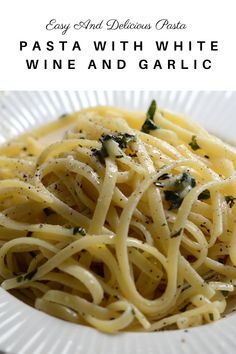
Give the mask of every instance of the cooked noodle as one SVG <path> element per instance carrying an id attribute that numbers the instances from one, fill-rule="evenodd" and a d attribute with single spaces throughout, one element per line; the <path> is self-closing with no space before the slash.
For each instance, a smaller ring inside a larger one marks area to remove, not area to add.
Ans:
<path id="1" fill-rule="evenodd" d="M 185 328 L 218 320 L 225 311 L 228 297 L 233 295 L 236 275 L 236 225 L 234 200 L 236 196 L 236 150 L 208 133 L 194 122 L 179 115 L 157 109 L 154 100 L 147 113 L 126 111 L 113 107 L 98 107 L 86 109 L 69 116 L 62 117 L 55 122 L 11 141 L 0 148 L 0 274 L 2 278 L 2 287 L 24 301 L 47 313 L 71 322 L 91 326 L 105 332 L 128 331 L 153 331 L 162 329 Z"/>

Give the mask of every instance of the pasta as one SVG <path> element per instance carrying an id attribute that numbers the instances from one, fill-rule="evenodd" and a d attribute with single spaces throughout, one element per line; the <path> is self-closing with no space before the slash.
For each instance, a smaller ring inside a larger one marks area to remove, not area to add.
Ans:
<path id="1" fill-rule="evenodd" d="M 13 140 L 0 148 L 0 266 L 1 286 L 23 301 L 44 312 L 70 322 L 94 327 L 102 331 L 112 333 L 119 331 L 154 331 L 166 329 L 181 329 L 212 322 L 221 318 L 229 301 L 235 295 L 236 273 L 236 150 L 207 132 L 194 122 L 182 116 L 158 108 L 153 100 L 147 113 L 126 111 L 115 107 L 98 107 L 85 109 L 79 112 L 61 117 L 56 121 Z"/>

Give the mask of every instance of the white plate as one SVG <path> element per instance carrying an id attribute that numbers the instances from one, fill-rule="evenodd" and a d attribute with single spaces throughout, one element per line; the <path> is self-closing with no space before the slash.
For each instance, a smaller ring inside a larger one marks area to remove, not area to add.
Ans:
<path id="1" fill-rule="evenodd" d="M 76 353 L 91 354 L 124 354 L 137 353 L 158 354 L 162 353 L 171 354 L 189 353 L 194 354 L 220 354 L 224 353 L 231 354 L 236 353 L 236 313 L 213 324 L 191 329 L 186 332 L 182 330 L 150 333 L 128 333 L 113 335 L 103 334 L 91 328 L 67 323 L 40 312 L 24 304 L 0 288 L 0 349 L 8 353 L 41 354 L 72 354 Z M 174 92 L 170 91 L 144 92 L 91 92 L 4 92 L 0 94 L 0 143 L 16 135 L 46 122 L 54 119 L 64 113 L 68 113 L 90 105 L 106 104 L 129 108 L 146 110 L 152 98 L 157 99 L 159 105 L 163 107 L 190 115 L 210 131 L 232 143 L 236 143 L 236 92 Z"/>

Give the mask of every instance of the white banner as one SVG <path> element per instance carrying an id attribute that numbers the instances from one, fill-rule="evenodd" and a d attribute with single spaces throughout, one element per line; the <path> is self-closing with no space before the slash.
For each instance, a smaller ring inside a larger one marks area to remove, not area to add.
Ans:
<path id="1" fill-rule="evenodd" d="M 187 0 L 175 1 L 149 1 L 143 2 L 123 0 L 115 2 L 102 0 L 81 2 L 77 0 L 58 1 L 60 0 L 40 1 L 23 0 L 21 1 L 8 1 L 1 4 L 0 21 L 0 45 L 1 49 L 0 66 L 0 90 L 45 89 L 146 89 L 171 90 L 177 89 L 232 90 L 236 88 L 235 79 L 236 48 L 235 33 L 235 1 L 191 1 Z"/>

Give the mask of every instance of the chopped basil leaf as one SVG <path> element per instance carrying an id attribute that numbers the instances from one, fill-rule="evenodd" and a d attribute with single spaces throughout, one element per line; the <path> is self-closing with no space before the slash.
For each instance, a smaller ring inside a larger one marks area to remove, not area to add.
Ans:
<path id="1" fill-rule="evenodd" d="M 131 313 L 134 315 L 135 315 L 135 311 L 132 307 Z"/>
<path id="2" fill-rule="evenodd" d="M 196 150 L 200 149 L 200 147 L 197 142 L 195 134 L 194 136 L 193 134 L 191 142 L 188 144 L 191 146 L 192 150 L 196 151 Z"/>
<path id="3" fill-rule="evenodd" d="M 86 233 L 85 229 L 79 226 L 75 227 L 73 229 L 73 235 L 76 235 L 78 232 L 81 236 L 85 236 L 86 234 Z"/>
<path id="4" fill-rule="evenodd" d="M 118 144 L 119 148 L 123 149 L 127 148 L 130 143 L 136 141 L 136 136 L 128 133 L 119 133 L 113 135 L 111 134 L 103 135 L 100 140 L 102 144 L 102 145 L 101 149 L 92 149 L 93 153 L 93 155 L 98 157 L 99 161 L 103 164 L 105 163 L 105 158 L 110 156 L 106 146 L 106 142 L 110 140 L 114 141 Z M 120 158 L 124 156 L 121 155 L 117 155 L 116 158 Z"/>
<path id="5" fill-rule="evenodd" d="M 146 115 L 146 119 L 142 126 L 141 131 L 145 133 L 149 134 L 151 130 L 155 130 L 159 128 L 156 124 L 155 125 L 154 118 L 155 112 L 157 107 L 156 102 L 157 101 L 153 100 L 152 101 Z"/>
<path id="6" fill-rule="evenodd" d="M 29 252 L 33 259 L 34 258 L 36 257 L 36 253 L 33 251 L 31 251 Z"/>
<path id="7" fill-rule="evenodd" d="M 225 200 L 226 202 L 229 206 L 231 209 L 233 207 L 235 203 L 236 197 L 230 196 L 225 196 Z"/>
<path id="8" fill-rule="evenodd" d="M 136 136 L 132 134 L 126 133 L 117 133 L 119 134 L 110 135 L 110 134 L 102 136 L 101 141 L 102 143 L 109 140 L 113 140 L 118 144 L 121 149 L 123 149 L 127 148 L 129 143 L 137 141 L 136 140 Z"/>
<path id="9" fill-rule="evenodd" d="M 204 190 L 204 191 L 199 194 L 198 199 L 201 200 L 206 200 L 210 198 L 210 191 L 207 189 Z"/>
<path id="10" fill-rule="evenodd" d="M 209 317 L 211 321 L 214 321 L 214 318 L 213 313 L 209 313 Z"/>
<path id="11" fill-rule="evenodd" d="M 176 237 L 180 235 L 182 231 L 182 228 L 181 228 L 177 231 L 172 235 L 171 234 L 171 238 L 172 238 Z"/>
<path id="12" fill-rule="evenodd" d="M 129 143 L 137 141 L 136 140 L 136 136 L 132 134 L 127 133 L 121 134 L 121 133 L 116 136 L 113 136 L 113 140 L 117 142 L 118 143 L 120 148 L 123 149 L 124 149 L 128 147 Z"/>
<path id="13" fill-rule="evenodd" d="M 165 200 L 169 202 L 169 210 L 174 209 L 178 209 L 180 206 L 182 202 L 182 199 L 178 193 L 173 191 L 167 190 L 165 191 L 164 192 L 165 196 Z"/>
<path id="14" fill-rule="evenodd" d="M 18 283 L 22 281 L 23 281 L 23 276 L 18 276 L 16 279 L 16 280 Z"/>
<path id="15" fill-rule="evenodd" d="M 165 173 L 163 174 L 156 179 L 158 180 L 162 180 L 169 179 L 171 176 L 167 173 Z"/>
<path id="16" fill-rule="evenodd" d="M 181 177 L 175 181 L 175 188 L 176 186 L 177 190 L 181 190 L 181 191 L 188 186 L 191 186 L 192 188 L 196 186 L 196 182 L 194 177 L 192 177 L 189 173 L 185 172 L 183 172 Z"/>
<path id="17" fill-rule="evenodd" d="M 66 117 L 67 116 L 69 115 L 65 113 L 66 114 L 62 114 L 61 117 L 60 115 L 58 119 L 62 119 Z"/>
<path id="18" fill-rule="evenodd" d="M 92 152 L 93 150 L 93 155 L 97 157 L 102 164 L 105 164 L 105 158 L 109 156 L 109 155 L 105 146 L 103 144 L 101 148 L 102 149 L 93 149 Z"/>
<path id="19" fill-rule="evenodd" d="M 33 233 L 32 231 L 28 231 L 26 235 L 26 237 L 31 237 Z"/>
<path id="20" fill-rule="evenodd" d="M 152 100 L 152 101 L 147 112 L 147 118 L 151 119 L 152 121 L 154 118 L 155 113 L 157 106 L 156 101 L 154 100 Z"/>
<path id="21" fill-rule="evenodd" d="M 37 272 L 37 269 L 34 270 L 28 273 L 23 277 L 25 281 L 26 280 L 31 280 Z"/>
<path id="22" fill-rule="evenodd" d="M 207 155 L 205 155 L 203 156 L 207 159 L 209 159 L 211 158 Z"/>
<path id="23" fill-rule="evenodd" d="M 170 185 L 171 189 L 171 190 L 164 190 L 165 200 L 169 202 L 169 210 L 179 208 L 183 200 L 185 195 L 193 188 L 196 186 L 196 182 L 194 177 L 192 176 L 187 172 L 183 172 L 182 175 L 178 176 L 173 183 L 173 185 Z M 157 185 L 158 182 L 155 182 L 155 185 Z M 161 187 L 163 186 L 158 186 Z"/>
<path id="24" fill-rule="evenodd" d="M 226 296 L 224 297 L 228 296 L 229 292 L 226 290 L 222 290 L 221 292 L 223 296 Z"/>
<path id="25" fill-rule="evenodd" d="M 50 215 L 55 213 L 55 211 L 50 208 L 47 207 L 43 209 L 43 213 L 44 212 L 46 216 L 50 216 Z"/>
<path id="26" fill-rule="evenodd" d="M 16 280 L 18 281 L 16 282 L 21 282 L 27 280 L 31 280 L 37 272 L 37 269 L 36 269 L 32 271 L 28 273 L 27 272 L 24 276 L 22 275 L 18 276 Z"/>
<path id="27" fill-rule="evenodd" d="M 151 130 L 156 130 L 158 128 L 154 121 L 150 120 L 151 119 L 146 119 L 141 129 L 142 132 L 149 134 Z"/>
<path id="28" fill-rule="evenodd" d="M 185 306 L 180 309 L 180 312 L 185 312 L 187 308 L 189 305 L 189 304 L 188 302 Z"/>

